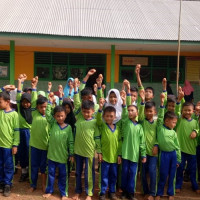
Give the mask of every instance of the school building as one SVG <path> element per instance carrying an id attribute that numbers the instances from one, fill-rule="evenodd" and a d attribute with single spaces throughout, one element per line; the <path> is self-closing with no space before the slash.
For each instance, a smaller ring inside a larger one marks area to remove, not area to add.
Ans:
<path id="1" fill-rule="evenodd" d="M 142 67 L 141 72 L 141 76 L 144 86 L 149 85 L 153 86 L 159 93 L 161 89 L 161 81 L 165 76 L 172 84 L 174 93 L 177 93 L 175 88 L 177 60 L 178 32 L 180 2 L 175 0 L 36 0 L 20 0 L 16 1 L 2 0 L 0 2 L 0 85 L 14 83 L 21 72 L 27 74 L 29 81 L 38 74 L 39 78 L 39 89 L 46 90 L 48 81 L 52 81 L 54 86 L 53 91 L 58 84 L 65 85 L 67 77 L 77 77 L 82 78 L 90 68 L 96 68 L 98 73 L 104 74 L 104 83 L 109 87 L 114 87 L 121 88 L 120 84 L 125 78 L 131 81 L 132 85 L 136 85 L 136 80 L 134 70 L 136 64 L 141 63 Z M 200 100 L 200 92 L 199 88 L 200 74 L 200 1 L 183 1 L 181 9 L 181 46 L 180 69 L 180 84 L 182 85 L 185 79 L 191 81 L 195 89 L 194 96 Z M 95 76 L 89 80 L 88 85 L 92 85 L 95 81 Z M 30 81 L 25 84 L 29 85 Z"/>

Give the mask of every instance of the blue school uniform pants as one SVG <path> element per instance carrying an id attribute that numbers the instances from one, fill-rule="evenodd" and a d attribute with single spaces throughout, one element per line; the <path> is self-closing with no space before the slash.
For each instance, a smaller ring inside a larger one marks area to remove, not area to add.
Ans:
<path id="1" fill-rule="evenodd" d="M 196 155 L 186 154 L 188 153 L 181 152 L 181 160 L 182 160 L 180 165 L 177 169 L 176 182 L 176 189 L 180 189 L 182 188 L 183 178 L 183 173 L 185 166 L 186 160 L 187 162 L 187 167 L 189 174 L 193 190 L 198 190 L 199 188 L 197 183 L 196 176 L 197 164 Z"/>
<path id="2" fill-rule="evenodd" d="M 122 174 L 121 179 L 121 188 L 123 192 L 126 192 L 130 194 L 134 194 L 135 192 L 136 178 L 137 174 L 137 170 L 138 164 L 137 162 L 133 162 L 129 160 L 125 159 L 122 159 L 122 169 L 121 176 Z"/>
<path id="3" fill-rule="evenodd" d="M 19 159 L 21 168 L 25 168 L 29 166 L 29 146 L 30 134 L 30 130 L 25 128 L 23 129 L 20 128 L 20 137 L 19 152 Z"/>
<path id="4" fill-rule="evenodd" d="M 7 185 L 12 185 L 12 181 L 14 173 L 14 164 L 12 152 L 12 149 L 8 148 L 6 148 L 0 147 L 0 183 Z"/>
<path id="5" fill-rule="evenodd" d="M 62 197 L 64 196 L 68 196 L 68 168 L 67 163 L 60 163 L 50 160 L 48 160 L 48 171 L 47 182 L 47 186 L 45 192 L 45 193 L 49 194 L 48 193 L 52 194 L 54 191 L 54 185 L 56 169 L 57 167 L 59 170 L 58 183 L 58 187 L 61 195 Z"/>
<path id="6" fill-rule="evenodd" d="M 36 188 L 37 184 L 38 175 L 39 169 L 42 174 L 45 174 L 47 165 L 47 151 L 45 150 L 41 150 L 31 146 L 30 149 L 30 165 L 29 170 L 30 174 L 29 175 L 30 179 L 31 187 Z"/>
<path id="7" fill-rule="evenodd" d="M 157 174 L 156 170 L 157 166 L 157 158 L 158 157 L 154 156 L 147 155 L 147 161 L 146 163 L 142 163 L 141 178 L 142 176 L 142 185 L 144 194 L 148 194 L 152 196 L 156 196 L 156 190 Z M 147 176 L 147 174 L 149 174 L 150 180 L 150 185 L 148 185 Z"/>
<path id="8" fill-rule="evenodd" d="M 105 161 L 103 161 L 102 163 L 101 161 L 100 172 L 100 195 L 105 195 L 106 191 L 109 185 L 109 193 L 115 193 L 116 191 L 117 174 L 117 170 L 118 166 L 117 163 L 109 163 Z"/>
<path id="9" fill-rule="evenodd" d="M 85 183 L 85 187 L 86 195 L 89 196 L 93 196 L 93 193 L 95 181 L 95 161 L 94 157 L 84 157 L 76 154 L 75 156 L 76 168 L 76 184 L 75 193 L 80 194 L 82 193 L 82 188 L 81 177 L 83 169 L 83 166 L 85 162 L 84 177 Z"/>
<path id="10" fill-rule="evenodd" d="M 170 196 L 174 196 L 175 192 L 174 190 L 175 186 L 175 180 L 177 164 L 177 158 L 176 151 L 169 152 L 161 151 L 160 150 L 159 159 L 159 177 L 157 189 L 157 196 L 163 196 L 165 184 L 166 184 L 167 178 L 168 176 L 168 185 L 167 194 Z"/>

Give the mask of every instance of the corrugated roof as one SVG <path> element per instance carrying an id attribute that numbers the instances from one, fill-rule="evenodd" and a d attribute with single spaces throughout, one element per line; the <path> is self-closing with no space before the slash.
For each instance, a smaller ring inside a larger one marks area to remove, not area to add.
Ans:
<path id="1" fill-rule="evenodd" d="M 152 40 L 177 40 L 178 30 L 179 6 L 179 1 L 165 0 L 16 0 L 0 0 L 0 32 L 9 33 L 47 34 L 49 35 L 70 36 L 86 37 L 105 38 Z M 181 35 L 181 40 L 188 41 L 200 41 L 200 1 L 182 1 L 182 8 Z"/>

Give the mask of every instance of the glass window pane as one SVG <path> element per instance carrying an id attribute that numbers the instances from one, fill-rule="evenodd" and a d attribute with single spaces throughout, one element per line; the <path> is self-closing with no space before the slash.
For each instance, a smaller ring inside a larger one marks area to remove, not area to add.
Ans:
<path id="1" fill-rule="evenodd" d="M 83 78 L 85 74 L 84 73 L 84 69 L 82 68 L 71 68 L 70 71 L 70 77 L 77 78 L 79 78 L 81 81 L 82 79 Z"/>
<path id="2" fill-rule="evenodd" d="M 165 68 L 161 69 L 152 69 L 152 82 L 162 82 L 163 77 L 164 78 L 167 78 L 167 69 L 163 69 Z"/>
<path id="3" fill-rule="evenodd" d="M 86 65 L 106 65 L 106 55 L 102 54 L 86 54 Z"/>
<path id="4" fill-rule="evenodd" d="M 49 52 L 35 52 L 35 64 L 51 64 L 51 53 Z"/>
<path id="5" fill-rule="evenodd" d="M 121 72 L 121 80 L 124 81 L 122 80 L 126 79 L 130 81 L 133 81 L 134 75 L 134 68 L 130 69 L 122 69 Z"/>
<path id="6" fill-rule="evenodd" d="M 167 67 L 168 63 L 168 56 L 153 56 L 152 59 L 152 67 Z"/>
<path id="7" fill-rule="evenodd" d="M 68 54 L 66 53 L 52 53 L 52 62 L 53 64 L 62 65 L 67 65 L 68 63 Z"/>
<path id="8" fill-rule="evenodd" d="M 65 66 L 53 66 L 53 80 L 67 80 L 68 75 L 67 72 L 67 67 Z"/>
<path id="9" fill-rule="evenodd" d="M 140 73 L 141 81 L 144 82 L 151 82 L 151 69 L 149 68 L 141 68 Z"/>
<path id="10" fill-rule="evenodd" d="M 49 77 L 50 73 L 50 67 L 37 66 L 36 69 L 36 75 L 40 78 L 46 78 L 44 79 L 49 78 L 51 77 Z"/>

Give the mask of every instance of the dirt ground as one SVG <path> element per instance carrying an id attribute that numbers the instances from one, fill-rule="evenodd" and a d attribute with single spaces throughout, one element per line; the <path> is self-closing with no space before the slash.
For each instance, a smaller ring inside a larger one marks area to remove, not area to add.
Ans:
<path id="1" fill-rule="evenodd" d="M 38 186 L 37 190 L 32 193 L 31 194 L 28 190 L 30 186 L 28 180 L 27 182 L 19 183 L 18 181 L 20 176 L 21 170 L 18 170 L 18 173 L 14 176 L 14 180 L 12 190 L 10 197 L 5 197 L 0 194 L 0 200 L 4 199 L 11 200 L 44 200 L 43 196 L 42 198 L 43 193 L 41 187 L 41 178 L 39 174 L 38 181 Z M 183 188 L 180 194 L 175 195 L 175 200 L 200 200 L 200 195 L 197 195 L 191 188 L 191 184 L 188 182 L 184 182 L 183 187 Z M 69 181 L 69 198 L 72 198 L 74 194 L 75 180 L 74 172 L 72 172 Z M 139 200 L 143 200 L 144 198 L 140 191 L 141 188 L 140 183 L 139 177 L 138 176 L 137 184 L 137 188 L 135 197 Z M 48 199 L 51 200 L 59 200 L 60 198 L 58 189 L 57 184 L 57 179 L 54 186 L 55 187 L 55 191 L 53 195 Z M 96 172 L 96 179 L 95 184 L 96 184 L 95 188 L 94 197 L 91 199 L 97 200 L 98 198 L 98 191 L 99 193 L 98 184 L 98 172 Z M 81 196 L 81 200 L 85 200 L 85 195 L 84 192 Z M 168 199 L 166 195 L 160 199 Z M 117 194 L 119 198 L 120 197 L 120 193 L 118 192 Z"/>

